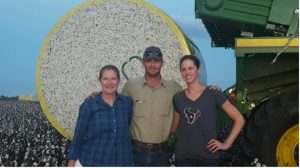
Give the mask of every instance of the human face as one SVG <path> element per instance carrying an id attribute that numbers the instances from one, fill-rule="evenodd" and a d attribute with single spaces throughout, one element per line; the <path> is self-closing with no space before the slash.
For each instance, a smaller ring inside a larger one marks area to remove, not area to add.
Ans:
<path id="1" fill-rule="evenodd" d="M 162 60 L 150 59 L 146 61 L 143 61 L 143 65 L 145 68 L 146 75 L 151 77 L 155 77 L 160 76 L 161 69 L 163 65 L 163 61 Z"/>
<path id="2" fill-rule="evenodd" d="M 100 82 L 102 89 L 103 93 L 111 95 L 111 94 L 115 94 L 117 91 L 120 80 L 117 76 L 116 72 L 114 70 L 108 69 L 106 70 L 104 70 L 102 76 L 100 80 Z"/>
<path id="3" fill-rule="evenodd" d="M 188 59 L 187 59 L 182 62 L 180 70 L 181 74 L 181 75 L 183 79 L 187 84 L 192 83 L 198 80 L 198 76 L 200 72 L 200 69 L 197 69 L 197 67 L 192 60 Z"/>

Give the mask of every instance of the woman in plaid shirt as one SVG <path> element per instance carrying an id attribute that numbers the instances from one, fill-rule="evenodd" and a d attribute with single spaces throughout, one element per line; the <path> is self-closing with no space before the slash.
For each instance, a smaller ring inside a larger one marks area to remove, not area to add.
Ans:
<path id="1" fill-rule="evenodd" d="M 114 65 L 106 65 L 100 70 L 99 79 L 102 89 L 102 91 L 93 98 L 86 99 L 81 105 L 80 108 L 76 126 L 74 133 L 74 138 L 69 149 L 68 162 L 68 166 L 133 166 L 132 148 L 129 130 L 129 126 L 132 113 L 132 105 L 133 103 L 131 98 L 118 94 L 117 91 L 120 80 L 119 70 Z"/>

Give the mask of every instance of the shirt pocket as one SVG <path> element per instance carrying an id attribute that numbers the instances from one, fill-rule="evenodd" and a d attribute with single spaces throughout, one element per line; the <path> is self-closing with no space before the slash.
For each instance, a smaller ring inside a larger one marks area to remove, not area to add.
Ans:
<path id="1" fill-rule="evenodd" d="M 163 117 L 167 117 L 170 115 L 170 111 L 172 111 L 173 107 L 170 99 L 166 98 L 159 97 L 155 100 L 149 101 L 148 100 L 140 99 L 136 99 L 134 102 L 134 111 L 133 115 L 136 117 L 144 118 L 154 114 L 154 115 Z"/>
<path id="2" fill-rule="evenodd" d="M 170 111 L 174 111 L 172 110 L 173 108 L 172 104 L 170 100 L 164 99 L 166 100 L 160 100 L 160 101 L 158 100 L 156 104 L 158 104 L 154 107 L 154 111 L 155 109 L 158 113 L 159 111 L 159 116 L 164 117 L 168 117 L 170 115 Z"/>
<path id="3" fill-rule="evenodd" d="M 133 107 L 134 108 L 133 113 L 134 116 L 137 117 L 147 117 L 147 111 L 151 112 L 150 109 L 147 109 L 149 105 L 148 105 L 146 101 L 141 99 L 136 99 L 138 100 L 135 100 Z"/>

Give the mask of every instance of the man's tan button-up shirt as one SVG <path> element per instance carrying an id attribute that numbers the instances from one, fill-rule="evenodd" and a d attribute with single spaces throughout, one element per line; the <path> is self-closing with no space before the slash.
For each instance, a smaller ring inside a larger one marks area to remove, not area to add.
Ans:
<path id="1" fill-rule="evenodd" d="M 152 88 L 148 87 L 145 78 L 136 78 L 138 79 L 129 80 L 125 85 L 122 92 L 123 94 L 128 96 L 133 99 L 133 114 L 130 129 L 133 139 L 143 142 L 148 143 L 160 143 L 166 141 L 168 137 L 173 117 L 173 111 L 172 99 L 175 94 L 182 89 L 180 85 L 174 81 L 169 81 L 162 79 L 160 83 L 156 88 Z"/>

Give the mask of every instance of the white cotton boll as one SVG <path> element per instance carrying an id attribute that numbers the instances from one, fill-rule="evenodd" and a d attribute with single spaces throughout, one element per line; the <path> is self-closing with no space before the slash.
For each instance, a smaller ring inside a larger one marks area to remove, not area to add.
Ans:
<path id="1" fill-rule="evenodd" d="M 15 159 L 13 162 L 15 167 L 19 166 L 18 165 L 17 161 Z"/>
<path id="2" fill-rule="evenodd" d="M 34 168 L 35 167 L 38 165 L 35 161 L 33 164 Z"/>

